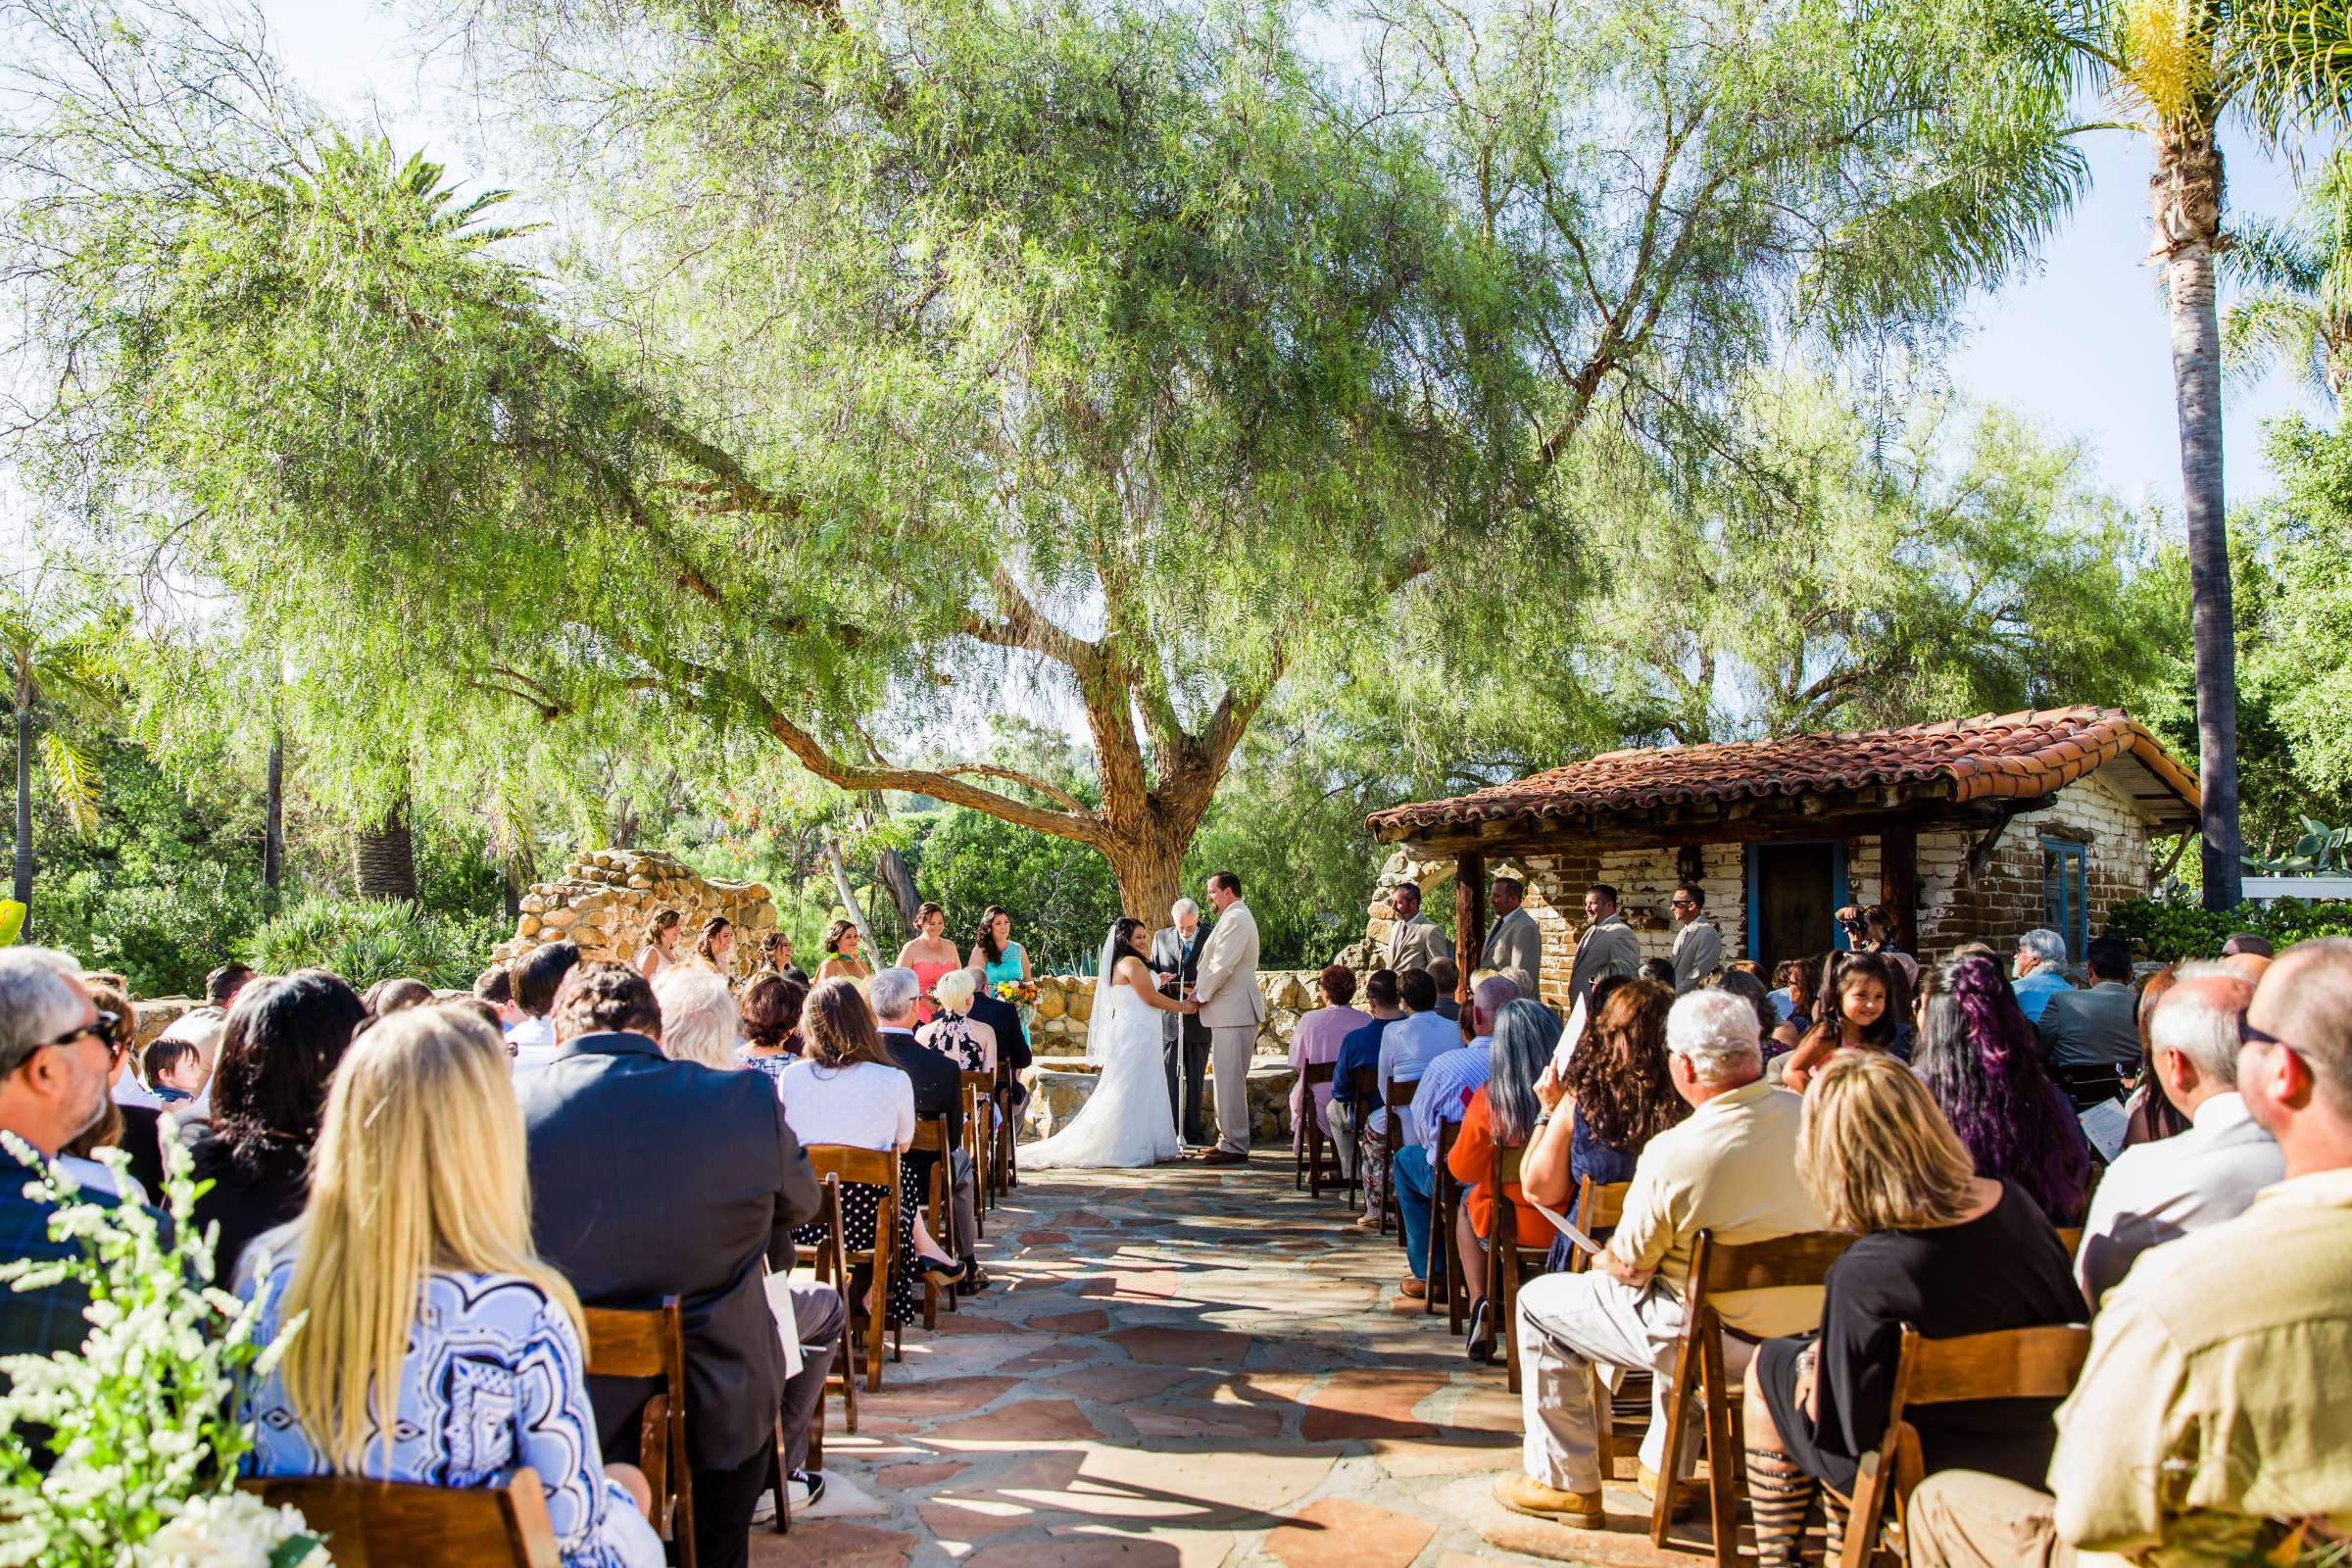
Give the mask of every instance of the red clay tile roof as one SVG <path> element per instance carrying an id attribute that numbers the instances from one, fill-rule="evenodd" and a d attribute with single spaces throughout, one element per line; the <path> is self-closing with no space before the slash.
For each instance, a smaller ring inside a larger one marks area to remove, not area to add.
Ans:
<path id="1" fill-rule="evenodd" d="M 2043 796 L 2129 753 L 2193 810 L 2198 799 L 2196 781 L 2165 753 L 2155 737 L 2118 709 L 2080 706 L 1975 717 L 1886 730 L 1803 735 L 1762 741 L 1622 750 L 1455 798 L 1395 807 L 1367 817 L 1367 826 L 1384 840 L 1438 826 L 1521 816 L 1536 818 L 1646 809 L 1661 806 L 1858 790 L 1884 785 L 1950 780 L 1952 801 Z"/>

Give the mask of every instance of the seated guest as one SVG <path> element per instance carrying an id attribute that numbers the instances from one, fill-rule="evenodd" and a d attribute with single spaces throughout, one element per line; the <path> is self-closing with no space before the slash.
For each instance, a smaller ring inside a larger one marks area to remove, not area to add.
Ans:
<path id="1" fill-rule="evenodd" d="M 360 996 L 341 979 L 321 969 L 255 981 L 241 990 L 228 1015 L 211 1094 L 213 1121 L 181 1126 L 180 1141 L 190 1152 L 194 1179 L 213 1184 L 196 1201 L 193 1214 L 198 1225 L 219 1225 L 215 1255 L 217 1280 L 232 1279 L 245 1248 L 263 1232 L 288 1222 L 301 1212 L 308 1194 L 308 1171 L 329 1084 L 366 1014 Z"/>
<path id="2" fill-rule="evenodd" d="M 1768 1038 L 1780 1023 L 1779 1016 L 1761 978 L 1750 972 L 1734 967 L 1724 969 L 1707 983 L 1709 988 L 1721 990 L 1747 1000 L 1758 1014 L 1760 1030 Z"/>
<path id="3" fill-rule="evenodd" d="M 1619 1225 L 1588 1272 L 1547 1274 L 1529 1282 L 1520 1296 L 1516 1331 L 1523 1369 L 1524 1468 L 1496 1483 L 1495 1497 L 1507 1510 L 1590 1529 L 1604 1528 L 1590 1367 L 1650 1368 L 1655 1376 L 1652 1416 L 1640 1455 L 1646 1485 L 1670 1484 L 1675 1469 L 1664 1452 L 1664 1412 L 1692 1245 L 1701 1229 L 1733 1245 L 1826 1228 L 1819 1204 L 1791 1178 L 1803 1102 L 1764 1080 L 1754 1009 L 1741 998 L 1705 989 L 1677 1000 L 1668 1015 L 1667 1042 L 1674 1090 L 1695 1108 L 1687 1120 L 1652 1137 L 1637 1163 Z M 1728 1293 L 1712 1300 L 1728 1327 L 1752 1338 L 1799 1331 L 1820 1321 L 1821 1291 L 1810 1287 Z M 1745 1357 L 1744 1341 L 1727 1335 L 1726 1361 L 1735 1371 Z"/>
<path id="4" fill-rule="evenodd" d="M 1802 1092 L 1812 1072 L 1837 1050 L 1895 1051 L 1904 981 L 1889 956 L 1874 952 L 1838 952 L 1832 956 L 1816 1022 L 1787 1060 L 1784 1081 L 1788 1089 Z"/>
<path id="5" fill-rule="evenodd" d="M 551 1014 L 557 994 L 564 978 L 583 959 L 579 947 L 571 942 L 554 942 L 534 950 L 514 965 L 514 998 L 523 1019 L 508 1031 L 508 1040 L 513 1052 L 513 1068 L 518 1076 L 538 1069 L 554 1058 L 558 1051 Z"/>
<path id="6" fill-rule="evenodd" d="M 2145 1250 L 2236 1216 L 2282 1176 L 2281 1154 L 2276 1140 L 2255 1121 L 2235 1085 L 2242 1024 L 2255 988 L 2233 973 L 2203 964 L 2185 966 L 2150 1017 L 2156 1087 L 2189 1121 L 2188 1131 L 2155 1145 L 2127 1149 L 2105 1172 L 2090 1205 L 2075 1266 L 2084 1297 L 2093 1310 Z"/>
<path id="7" fill-rule="evenodd" d="M 2146 1251 L 2102 1301 L 2085 1366 L 2059 1415 L 2047 1493 L 1999 1475 L 1950 1470 L 1932 1477 L 1913 1494 L 1904 1530 L 1911 1562 L 1921 1568 L 1963 1564 L 2076 1563 L 2078 1553 L 2110 1553 L 2154 1566 L 2319 1561 L 2352 1527 L 2352 1406 L 2343 1397 L 2343 1372 L 2352 1356 L 2352 941 L 2329 937 L 2291 947 L 2258 985 L 2247 1013 L 2235 1079 L 2253 1119 L 2276 1138 L 2285 1175 L 2241 1213 Z"/>
<path id="8" fill-rule="evenodd" d="M 817 1184 L 769 1082 L 760 1074 L 719 1071 L 662 1054 L 660 1009 L 651 985 L 626 964 L 578 963 L 565 976 L 554 1004 L 555 1054 L 514 1085 L 526 1141 L 533 1230 L 539 1251 L 563 1272 L 587 1305 L 631 1310 L 657 1309 L 666 1296 L 680 1298 L 684 1333 L 688 1451 L 698 1561 L 739 1568 L 748 1560 L 748 1534 L 763 1490 L 779 1415 L 786 1431 L 788 1473 L 804 1469 L 804 1432 L 818 1402 L 843 1317 L 842 1302 L 829 1287 L 794 1287 L 791 1297 L 804 1355 L 804 1372 L 788 1381 L 763 1276 L 793 1266 L 792 1230 L 817 1210 Z M 609 1457 L 636 1458 L 641 1412 L 655 1381 L 591 1378 L 599 1443 Z M 817 1490 L 806 1474 L 793 1477 L 803 1494 Z"/>
<path id="9" fill-rule="evenodd" d="M 1427 1063 L 1447 1052 L 1460 1049 L 1462 1044 L 1454 1018 L 1439 1010 L 1439 980 L 1433 971 L 1410 970 L 1397 978 L 1398 994 L 1404 1016 L 1388 1029 L 1381 1041 L 1375 1076 L 1385 1102 L 1385 1085 L 1418 1081 Z M 1389 1161 L 1379 1154 L 1379 1141 L 1385 1134 L 1390 1113 L 1384 1103 L 1375 1103 L 1360 1132 L 1371 1154 L 1364 1166 L 1368 1223 L 1376 1226 L 1384 1205 L 1391 1170 Z"/>
<path id="10" fill-rule="evenodd" d="M 1819 987 L 1831 960 L 1827 954 L 1786 962 L 1781 968 L 1782 982 L 1788 990 L 1788 1006 L 1764 1046 L 1767 1060 L 1793 1050 L 1812 1029 L 1819 1006 Z"/>
<path id="11" fill-rule="evenodd" d="M 1408 1107 L 1391 1170 L 1404 1235 L 1408 1275 L 1399 1286 L 1405 1296 L 1418 1298 L 1425 1295 L 1431 1244 L 1432 1199 L 1442 1126 L 1460 1122 L 1472 1095 L 1486 1083 L 1492 1064 L 1492 1034 L 1500 1010 L 1519 996 L 1515 981 L 1497 974 L 1479 978 L 1473 989 L 1471 1019 L 1474 1031 L 1471 1043 L 1436 1056 L 1425 1065 Z"/>
<path id="12" fill-rule="evenodd" d="M 1643 959 L 1637 969 L 1635 977 L 1653 983 L 1666 985 L 1671 989 L 1674 984 L 1675 966 L 1670 960 L 1652 957 Z"/>
<path id="13" fill-rule="evenodd" d="M 674 1060 L 694 1061 L 716 1070 L 729 1071 L 738 1068 L 739 1013 L 727 980 L 712 969 L 698 964 L 678 963 L 665 968 L 651 982 L 661 1013 L 660 1041 L 663 1054 Z"/>
<path id="14" fill-rule="evenodd" d="M 204 1063 L 202 1054 L 194 1043 L 183 1038 L 174 1040 L 160 1038 L 149 1046 L 143 1055 L 142 1066 L 151 1091 L 164 1108 L 191 1104 L 204 1084 Z"/>
<path id="15" fill-rule="evenodd" d="M 1344 1173 L 1352 1179 L 1356 1163 L 1358 1108 L 1352 1098 L 1355 1075 L 1362 1070 L 1377 1071 L 1382 1042 L 1390 1026 L 1402 1018 L 1396 971 L 1376 968 L 1366 979 L 1364 989 L 1367 1020 L 1346 1034 L 1334 1065 L 1335 1096 L 1326 1106 L 1326 1125 L 1338 1149 Z M 1377 1209 L 1368 1191 L 1366 1210 L 1358 1225 L 1377 1223 Z"/>
<path id="16" fill-rule="evenodd" d="M 1535 1085 L 1543 1110 L 1521 1166 L 1525 1193 L 1534 1200 L 1564 1213 L 1574 1204 L 1587 1176 L 1601 1186 L 1630 1181 L 1642 1151 L 1655 1135 L 1687 1118 L 1691 1106 L 1677 1091 L 1667 1055 L 1665 1026 L 1674 994 L 1662 985 L 1607 977 L 1593 987 L 1600 1004 L 1577 1052 Z M 1570 1244 L 1560 1238 L 1546 1261 L 1546 1272 L 1566 1270 L 1571 1264 Z"/>
<path id="17" fill-rule="evenodd" d="M 1032 1064 L 1033 1056 L 1019 1007 L 995 996 L 989 987 L 983 966 L 969 965 L 966 970 L 973 978 L 974 990 L 968 1012 L 973 1021 L 988 1028 L 996 1040 L 1000 1092 L 1007 1117 L 1017 1124 L 1030 1094 L 1018 1075 Z"/>
<path id="18" fill-rule="evenodd" d="M 240 1294 L 261 1303 L 257 1332 L 264 1344 L 297 1315 L 303 1320 L 281 1360 L 249 1391 L 240 1412 L 255 1436 L 242 1472 L 255 1477 L 340 1475 L 429 1486 L 487 1487 L 525 1464 L 536 1471 L 562 1560 L 569 1568 L 661 1568 L 663 1547 L 648 1519 L 652 1493 L 635 1466 L 604 1463 L 584 1376 L 584 1322 L 572 1285 L 532 1250 L 523 1135 L 502 1042 L 493 1031 L 435 1009 L 414 1009 L 369 1031 L 351 1051 L 325 1104 L 311 1196 L 299 1218 L 256 1247 Z"/>
<path id="19" fill-rule="evenodd" d="M 2070 1069 L 2103 1069 L 2120 1074 L 2134 1069 L 2140 1054 L 2132 981 L 2132 963 L 2130 946 L 2119 938 L 2100 937 L 2087 944 L 2085 966 L 2094 984 L 2087 990 L 2052 995 L 2036 1024 L 2044 1064 L 2061 1074 Z"/>
<path id="20" fill-rule="evenodd" d="M 1833 1228 L 1861 1236 L 1828 1270 L 1819 1333 L 1766 1341 L 1750 1365 L 1744 1405 L 1746 1464 L 1760 1568 L 1795 1568 L 1806 1512 L 1820 1484 L 1850 1497 L 1860 1460 L 1885 1435 L 1902 1331 L 1941 1338 L 2077 1321 L 2080 1305 L 2063 1245 L 2032 1196 L 2015 1183 L 1976 1175 L 1967 1150 L 1913 1072 L 1877 1053 L 1845 1053 L 1826 1062 L 1805 1099 L 1795 1173 Z M 1923 1406 L 1913 1416 L 1927 1469 L 1975 1468 L 2031 1481 L 2049 1461 L 2055 1400 L 2004 1400 Z M 2004 992 L 2007 985 L 1988 959 L 1968 959 Z M 1833 1511 L 1833 1543 L 1841 1519 Z"/>
<path id="21" fill-rule="evenodd" d="M 2037 1058 L 2035 1038 L 1992 959 L 1966 956 L 1933 971 L 1921 1007 L 1920 1045 L 1913 1066 L 1969 1152 L 1977 1174 L 1988 1180 L 2013 1182 L 2033 1198 L 2053 1224 L 2078 1224 L 2089 1183 L 2090 1150 L 2070 1101 L 2049 1079 Z"/>
<path id="22" fill-rule="evenodd" d="M 1491 1362 L 1496 1330 L 1488 1297 L 1488 1249 L 1496 1233 L 1493 1163 L 1496 1147 L 1525 1147 L 1544 1115 L 1535 1086 L 1547 1074 L 1562 1025 L 1549 1009 L 1531 999 L 1514 999 L 1500 1008 L 1490 1045 L 1491 1066 L 1487 1083 L 1473 1094 L 1448 1157 L 1448 1172 L 1466 1189 L 1456 1216 L 1455 1241 L 1470 1305 L 1466 1348 L 1471 1360 Z M 1522 1189 L 1515 1185 L 1505 1189 L 1513 1220 L 1502 1245 L 1546 1249 L 1554 1234 L 1548 1222 L 1521 1201 Z"/>
<path id="23" fill-rule="evenodd" d="M 910 969 L 894 966 L 879 971 L 868 983 L 866 993 L 886 1054 L 909 1077 L 917 1121 L 942 1119 L 946 1122 L 952 1236 L 940 1239 L 963 1259 L 961 1284 L 977 1290 L 986 1283 L 978 1262 L 974 1174 L 971 1156 L 963 1147 L 961 1066 L 924 1046 L 914 1033 L 921 983 Z M 906 1193 L 928 1194 L 932 1169 L 940 1156 L 928 1152 L 914 1152 L 902 1160 Z"/>
<path id="24" fill-rule="evenodd" d="M 514 1000 L 513 979 L 510 968 L 503 962 L 483 971 L 474 982 L 470 992 L 475 997 L 495 1008 L 502 1034 L 521 1021 L 524 1015 Z M 512 1045 L 510 1041 L 509 1052 L 512 1056 Z"/>
<path id="25" fill-rule="evenodd" d="M 2188 1122 L 2163 1091 L 2155 1067 L 2150 1023 L 2157 1004 L 2175 984 L 2180 965 L 2175 963 L 2150 975 L 2140 988 L 2135 1010 L 2135 1021 L 2142 1048 L 2136 1082 L 2128 1102 L 2127 1148 L 2174 1137 L 2187 1129 Z"/>
<path id="26" fill-rule="evenodd" d="M 804 1053 L 781 1075 L 779 1091 L 792 1130 L 803 1146 L 828 1145 L 904 1153 L 912 1141 L 916 1119 L 913 1083 L 882 1044 L 869 1004 L 853 980 L 819 981 L 803 1009 Z M 916 1190 L 902 1168 L 896 1255 L 899 1262 L 884 1285 L 888 1322 L 903 1323 L 917 1317 L 913 1279 L 915 1267 L 943 1276 L 957 1274 L 963 1266 L 931 1237 L 919 1214 L 919 1201 L 905 1200 Z M 845 1183 L 840 1191 L 844 1244 L 851 1251 L 871 1250 L 884 1188 L 866 1183 Z M 806 1224 L 795 1236 L 804 1245 L 815 1246 L 825 1239 L 822 1226 Z M 866 1300 L 858 1304 L 861 1318 L 870 1306 L 870 1284 Z"/>
<path id="27" fill-rule="evenodd" d="M 1448 1022 L 1458 1021 L 1460 1009 L 1457 994 L 1460 981 L 1460 971 L 1457 961 L 1451 956 L 1444 956 L 1431 963 L 1427 971 L 1432 980 L 1437 997 L 1435 1010 Z"/>
<path id="28" fill-rule="evenodd" d="M 0 1130 L 21 1139 L 43 1161 L 55 1162 L 61 1151 L 104 1116 L 114 1061 L 107 1023 L 81 981 L 79 965 L 69 955 L 38 947 L 0 948 Z M 68 1280 L 24 1290 L 0 1289 L 0 1354 L 43 1354 L 78 1350 L 87 1337 L 87 1295 L 80 1284 Z M 0 1151 L 10 1174 L 0 1181 L 0 1257 L 52 1261 L 82 1256 L 79 1241 L 51 1239 L 52 1204 L 25 1195 L 27 1183 L 13 1154 Z"/>
<path id="29" fill-rule="evenodd" d="M 745 1043 L 737 1054 L 741 1066 L 763 1073 L 780 1087 L 783 1071 L 800 1054 L 800 1022 L 808 988 L 801 982 L 777 973 L 760 973 L 748 984 L 739 1006 Z"/>
<path id="30" fill-rule="evenodd" d="M 137 1024 L 135 1008 L 126 992 L 85 972 L 82 983 L 101 1014 L 102 1032 L 112 1060 L 109 1101 L 99 1119 L 61 1151 L 57 1164 L 73 1172 L 81 1189 L 144 1204 L 161 1192 L 164 1179 L 159 1106 L 125 1103 L 111 1088 L 132 1077 Z M 128 1162 L 122 1182 L 94 1156 L 100 1148 L 122 1148 Z M 201 1057 L 191 1044 L 179 1046 L 201 1065 Z"/>
<path id="31" fill-rule="evenodd" d="M 2037 1023 L 2052 997 L 2076 989 L 2062 970 L 2069 956 L 2064 937 L 2054 930 L 2039 928 L 2028 931 L 2018 938 L 2012 963 L 2013 989 L 2017 1003 L 2029 1021 Z"/>
<path id="32" fill-rule="evenodd" d="M 2240 931 L 2227 937 L 2222 948 L 2222 956 L 2228 958 L 2243 955 L 2268 958 L 2276 957 L 2274 946 L 2270 939 L 2257 933 Z"/>
<path id="33" fill-rule="evenodd" d="M 973 970 L 958 968 L 943 972 L 931 987 L 935 1010 L 931 1021 L 918 1030 L 918 1038 L 926 1048 L 950 1057 L 961 1072 L 996 1074 L 998 1051 L 994 1028 L 970 1015 L 978 978 Z"/>
<path id="34" fill-rule="evenodd" d="M 1334 1090 L 1333 1084 L 1316 1086 L 1311 1106 L 1305 1105 L 1304 1068 L 1310 1064 L 1333 1063 L 1336 1084 L 1338 1058 L 1348 1035 L 1371 1021 L 1370 1015 L 1351 1004 L 1356 991 L 1356 974 L 1343 963 L 1325 966 L 1318 979 L 1319 1006 L 1299 1017 L 1289 1053 L 1290 1065 L 1300 1076 L 1293 1081 L 1290 1102 L 1294 1151 L 1302 1148 L 1306 1115 L 1316 1116 L 1328 1129 Z"/>
<path id="35" fill-rule="evenodd" d="M 2274 961 L 2270 956 L 2248 952 L 2240 952 L 2224 956 L 2220 961 L 2224 967 L 2245 979 L 2250 983 L 2258 985 Z"/>
<path id="36" fill-rule="evenodd" d="M 420 981 L 408 977 L 395 977 L 375 982 L 363 996 L 363 1004 L 370 1020 L 378 1020 L 412 1007 L 429 1004 L 433 1000 L 432 989 Z"/>

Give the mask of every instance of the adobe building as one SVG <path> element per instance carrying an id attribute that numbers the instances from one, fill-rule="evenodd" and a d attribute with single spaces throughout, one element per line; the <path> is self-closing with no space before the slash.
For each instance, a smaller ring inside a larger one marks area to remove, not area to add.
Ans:
<path id="1" fill-rule="evenodd" d="M 1490 879 L 1516 876 L 1544 937 L 1543 995 L 1563 1002 L 1587 887 L 1612 884 L 1647 956 L 1670 956 L 1669 898 L 1678 881 L 1698 882 L 1729 957 L 1754 958 L 1770 976 L 1774 963 L 1840 946 L 1832 916 L 1842 904 L 1884 904 L 1896 917 L 1905 951 L 1931 961 L 1964 941 L 1983 940 L 2005 952 L 2020 932 L 2042 925 L 2063 933 L 2077 960 L 2116 902 L 2148 895 L 2156 879 L 2150 841 L 2197 825 L 2196 781 L 2123 710 L 2075 706 L 1880 730 L 1618 751 L 1455 798 L 1397 806 L 1366 819 L 1379 841 L 1396 846 L 1371 910 L 1370 941 L 1384 943 L 1391 914 L 1386 892 L 1405 879 L 1422 885 L 1425 911 L 1440 919 L 1449 883 L 1465 978 L 1481 946 Z"/>

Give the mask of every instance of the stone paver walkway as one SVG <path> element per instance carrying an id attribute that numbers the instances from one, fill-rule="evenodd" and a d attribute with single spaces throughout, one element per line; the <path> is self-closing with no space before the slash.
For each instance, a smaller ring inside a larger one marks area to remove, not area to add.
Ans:
<path id="1" fill-rule="evenodd" d="M 1348 1227 L 1340 1200 L 1293 1193 L 1287 1152 L 1236 1173 L 1188 1164 L 1135 1172 L 1033 1175 L 990 1218 L 984 1255 L 997 1284 L 928 1335 L 912 1333 L 879 1395 L 860 1395 L 860 1433 L 842 1436 L 838 1401 L 828 1402 L 827 1468 L 884 1501 L 883 1517 L 801 1521 L 785 1539 L 756 1531 L 753 1560 L 761 1568 L 1200 1568 L 1275 1562 L 1290 1568 L 1459 1568 L 1471 1562 L 1691 1563 L 1651 1552 L 1636 1516 L 1643 1501 L 1630 1487 L 1611 1490 L 1612 1533 L 1574 1532 L 1502 1513 L 1488 1496 L 1494 1476 L 1517 1462 L 1521 1418 L 1500 1367 L 1473 1367 L 1444 1325 L 1394 1295 L 1403 1256 L 1395 1240 Z"/>

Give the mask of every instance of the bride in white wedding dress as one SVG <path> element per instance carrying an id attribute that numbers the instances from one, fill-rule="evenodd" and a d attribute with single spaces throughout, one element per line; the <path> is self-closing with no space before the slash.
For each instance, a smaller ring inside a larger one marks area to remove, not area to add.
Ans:
<path id="1" fill-rule="evenodd" d="M 1102 1064 L 1098 1086 L 1069 1124 L 1052 1137 L 1018 1148 L 1016 1160 L 1021 1170 L 1148 1166 L 1182 1154 L 1166 1084 L 1159 1012 L 1197 1012 L 1198 1003 L 1170 1001 L 1157 993 L 1147 956 L 1148 927 L 1138 918 L 1122 916 L 1112 927 L 1102 953 L 1087 1055 Z"/>

